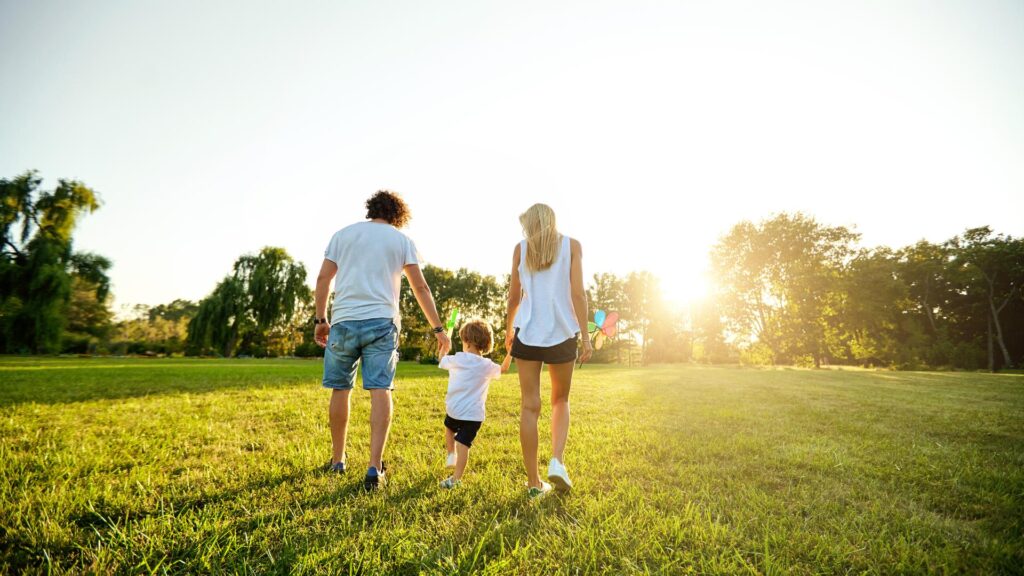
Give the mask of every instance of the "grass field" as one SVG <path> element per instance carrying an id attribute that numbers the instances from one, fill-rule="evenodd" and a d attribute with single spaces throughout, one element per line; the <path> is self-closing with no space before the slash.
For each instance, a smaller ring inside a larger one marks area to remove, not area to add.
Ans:
<path id="1" fill-rule="evenodd" d="M 402 365 L 397 383 L 395 417 L 388 453 L 392 482 L 382 493 L 364 494 L 359 486 L 367 457 L 369 397 L 354 394 L 348 477 L 325 476 L 314 471 L 329 455 L 325 391 L 319 387 L 320 364 L 306 361 L 166 360 L 0 358 L 0 572 L 493 573 L 665 573 L 775 574 L 1020 573 L 1024 564 L 1024 375 L 676 367 L 635 369 L 588 366 L 578 373 L 572 395 L 573 422 L 566 459 L 577 489 L 569 496 L 527 501 L 518 442 L 518 383 L 510 374 L 492 386 L 488 418 L 474 447 L 463 487 L 450 493 L 436 488 L 443 475 L 443 372 L 430 366 Z M 542 440 L 543 461 L 551 448 Z"/>

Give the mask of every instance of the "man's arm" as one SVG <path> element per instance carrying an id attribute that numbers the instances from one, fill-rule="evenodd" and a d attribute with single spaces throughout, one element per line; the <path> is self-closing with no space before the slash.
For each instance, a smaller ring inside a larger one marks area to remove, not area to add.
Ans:
<path id="1" fill-rule="evenodd" d="M 327 301 L 331 282 L 335 276 L 338 270 L 337 263 L 325 258 L 317 278 L 315 294 L 315 318 L 325 318 Z M 325 348 L 330 330 L 330 323 L 316 325 L 314 338 L 318 345 Z"/>
<path id="2" fill-rule="evenodd" d="M 410 264 L 405 266 L 403 270 L 415 297 L 428 322 L 432 328 L 441 327 L 443 324 L 436 309 L 436 305 L 427 283 L 418 264 Z M 439 357 L 444 357 L 451 348 L 451 343 L 446 333 L 442 331 L 434 333 L 438 341 L 439 349 L 438 353 Z"/>

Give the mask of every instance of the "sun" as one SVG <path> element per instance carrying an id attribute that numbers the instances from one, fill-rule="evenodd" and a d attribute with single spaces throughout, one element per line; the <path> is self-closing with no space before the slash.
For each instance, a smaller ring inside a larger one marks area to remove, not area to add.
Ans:
<path id="1" fill-rule="evenodd" d="M 710 292 L 710 282 L 705 272 L 686 269 L 680 269 L 667 272 L 659 275 L 661 282 L 661 292 L 666 302 L 674 307 L 685 308 L 706 298 Z"/>

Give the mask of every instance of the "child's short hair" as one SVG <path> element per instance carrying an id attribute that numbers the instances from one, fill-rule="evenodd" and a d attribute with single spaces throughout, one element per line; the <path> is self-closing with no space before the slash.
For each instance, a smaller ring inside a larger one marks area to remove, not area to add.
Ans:
<path id="1" fill-rule="evenodd" d="M 483 354 L 487 354 L 492 351 L 493 341 L 492 333 L 490 325 L 479 318 L 475 318 L 467 321 L 463 324 L 459 331 L 460 338 L 464 344 L 470 344 L 477 348 Z"/>

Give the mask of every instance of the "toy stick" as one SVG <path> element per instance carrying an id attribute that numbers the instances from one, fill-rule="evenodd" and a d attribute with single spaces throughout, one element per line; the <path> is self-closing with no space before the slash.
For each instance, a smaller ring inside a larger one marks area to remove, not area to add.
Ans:
<path id="1" fill-rule="evenodd" d="M 453 331 L 459 314 L 459 310 L 456 306 L 452 311 L 452 312 L 446 326 L 447 328 L 447 334 L 450 341 L 453 336 Z"/>

